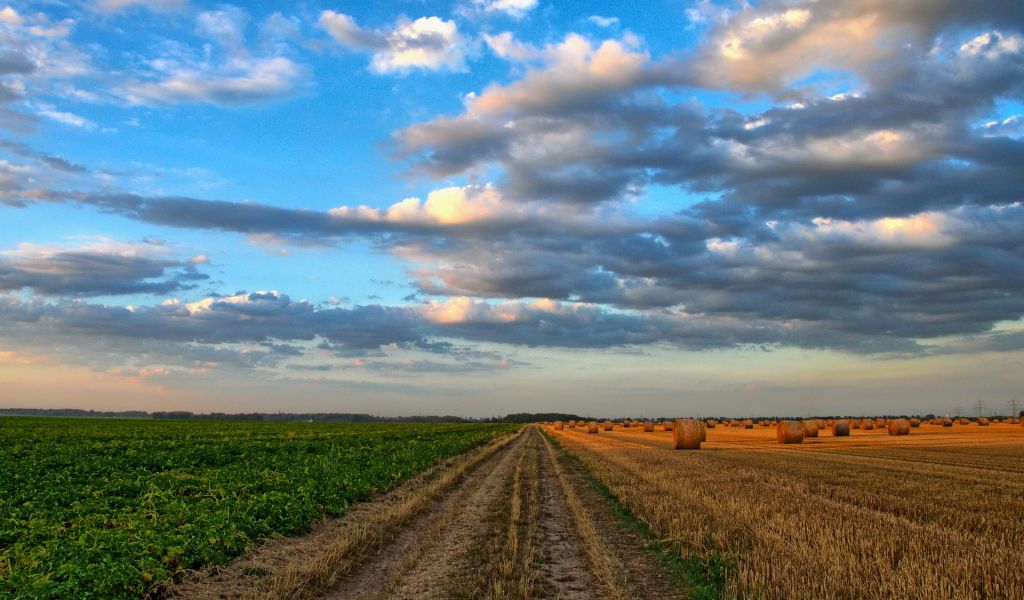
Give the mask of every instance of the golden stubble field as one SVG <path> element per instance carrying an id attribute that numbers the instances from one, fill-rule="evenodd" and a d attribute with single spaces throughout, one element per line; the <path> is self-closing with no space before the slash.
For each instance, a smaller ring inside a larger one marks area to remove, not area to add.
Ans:
<path id="1" fill-rule="evenodd" d="M 827 431 L 798 445 L 778 445 L 775 427 L 709 429 L 701 451 L 671 450 L 671 435 L 659 425 L 652 433 L 635 426 L 588 434 L 585 429 L 548 430 L 663 540 L 678 545 L 683 553 L 722 556 L 732 560 L 726 594 L 748 598 L 1024 598 L 1024 427 L 1009 424 L 975 425 L 945 427 L 923 424 L 908 436 L 889 436 L 885 430 L 853 430 L 849 437 L 834 437 Z"/>

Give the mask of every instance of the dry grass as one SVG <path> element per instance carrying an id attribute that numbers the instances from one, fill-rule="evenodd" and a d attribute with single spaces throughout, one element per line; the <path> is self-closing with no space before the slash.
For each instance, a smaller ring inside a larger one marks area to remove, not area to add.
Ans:
<path id="1" fill-rule="evenodd" d="M 829 430 L 799 445 L 777 445 L 772 430 L 724 428 L 709 431 L 702 453 L 674 452 L 669 434 L 619 431 L 598 438 L 565 432 L 554 434 L 637 515 L 649 524 L 656 535 L 680 545 L 684 552 L 732 557 L 736 562 L 726 590 L 731 597 L 778 598 L 1024 598 L 1024 463 L 1024 432 L 1020 426 L 1007 424 L 948 428 L 923 423 L 909 435 L 889 437 L 887 429 L 854 430 L 849 437 L 834 437 Z"/>
<path id="2" fill-rule="evenodd" d="M 535 563 L 537 556 L 536 538 L 540 507 L 539 497 L 538 454 L 536 439 L 540 437 L 533 430 L 526 434 L 531 438 L 527 448 L 518 460 L 514 472 L 502 547 L 497 558 L 497 568 L 483 573 L 488 576 L 482 597 L 489 600 L 522 599 L 535 598 L 539 592 L 540 583 Z"/>

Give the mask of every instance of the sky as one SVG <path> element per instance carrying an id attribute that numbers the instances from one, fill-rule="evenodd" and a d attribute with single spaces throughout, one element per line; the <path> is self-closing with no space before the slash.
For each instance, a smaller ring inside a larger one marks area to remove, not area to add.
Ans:
<path id="1" fill-rule="evenodd" d="M 366 412 L 379 415 L 450 414 L 478 417 L 530 411 L 561 411 L 600 416 L 664 416 L 961 413 L 1004 413 L 1024 392 L 1024 7 L 1018 0 L 863 0 L 576 2 L 545 0 L 206 3 L 195 0 L 40 0 L 0 5 L 0 407 L 247 412 Z"/>

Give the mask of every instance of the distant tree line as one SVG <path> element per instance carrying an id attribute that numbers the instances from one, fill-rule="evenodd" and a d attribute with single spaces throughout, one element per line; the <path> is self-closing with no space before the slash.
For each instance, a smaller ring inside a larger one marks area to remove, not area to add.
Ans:
<path id="1" fill-rule="evenodd" d="M 101 411 L 77 409 L 0 408 L 0 415 L 13 416 L 95 417 L 114 418 L 221 420 L 258 421 L 273 422 L 277 421 L 340 422 L 407 422 L 424 423 L 479 422 L 480 420 L 448 415 L 425 415 L 388 417 L 358 413 L 227 413 L 220 412 L 204 413 L 194 413 L 190 411 Z"/>
<path id="2" fill-rule="evenodd" d="M 441 423 L 499 422 L 522 423 L 549 421 L 605 420 L 605 417 L 582 416 L 570 413 L 519 413 L 475 419 L 449 415 L 424 415 L 389 417 L 359 413 L 228 413 L 219 412 L 205 413 L 194 413 L 190 411 L 102 411 L 78 409 L 0 408 L 0 416 L 38 416 L 159 419 L 228 420 L 244 421 L 287 422 L 303 421 L 312 422 L 386 422 Z M 627 420 L 662 420 L 657 417 L 627 417 Z M 753 420 L 773 420 L 781 418 L 776 416 L 749 417 Z M 849 418 L 849 415 L 823 415 L 815 418 Z M 887 418 L 905 418 L 910 415 L 871 415 Z M 924 418 L 934 418 L 933 414 L 917 415 Z M 715 418 L 719 420 L 731 418 L 720 416 Z M 1020 411 L 1020 417 L 1024 418 L 1024 411 Z"/>
<path id="3" fill-rule="evenodd" d="M 515 413 L 496 420 L 514 423 L 526 423 L 546 421 L 584 420 L 584 417 L 575 414 L 561 413 Z"/>

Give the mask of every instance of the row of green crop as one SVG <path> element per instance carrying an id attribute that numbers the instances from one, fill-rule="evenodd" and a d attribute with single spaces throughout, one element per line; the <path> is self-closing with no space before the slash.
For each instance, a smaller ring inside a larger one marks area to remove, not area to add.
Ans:
<path id="1" fill-rule="evenodd" d="M 466 451 L 509 430 L 511 426 L 488 424 L 354 424 L 256 423 L 33 418 L 0 418 L 0 598 L 129 598 L 143 596 L 190 569 L 222 563 L 273 533 L 292 534 L 304 531 L 317 517 L 342 515 L 351 503 L 387 488 L 443 458 Z"/>

